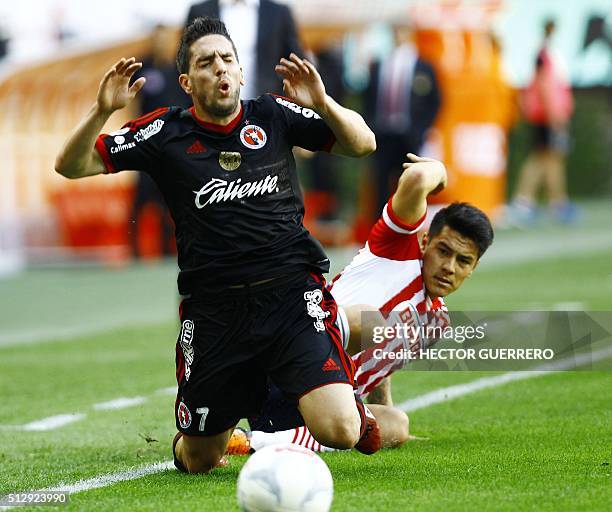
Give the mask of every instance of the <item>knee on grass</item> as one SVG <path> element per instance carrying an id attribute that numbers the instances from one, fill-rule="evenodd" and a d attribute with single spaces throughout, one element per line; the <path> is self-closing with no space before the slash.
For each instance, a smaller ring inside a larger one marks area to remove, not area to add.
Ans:
<path id="1" fill-rule="evenodd" d="M 409 432 L 409 417 L 402 411 L 394 407 L 375 404 L 368 404 L 368 406 L 376 418 L 379 426 L 382 443 L 383 448 L 395 448 L 400 446 L 410 439 Z"/>
<path id="2" fill-rule="evenodd" d="M 398 409 L 392 408 L 389 412 L 389 425 L 388 432 L 385 432 L 385 426 L 378 422 L 381 428 L 383 441 L 383 447 L 388 448 L 395 448 L 400 446 L 409 440 L 409 418 L 405 413 Z"/>
<path id="3" fill-rule="evenodd" d="M 208 473 L 217 466 L 223 455 L 223 453 L 216 453 L 204 452 L 196 450 L 183 449 L 181 455 L 181 461 L 190 474 L 204 474 Z"/>

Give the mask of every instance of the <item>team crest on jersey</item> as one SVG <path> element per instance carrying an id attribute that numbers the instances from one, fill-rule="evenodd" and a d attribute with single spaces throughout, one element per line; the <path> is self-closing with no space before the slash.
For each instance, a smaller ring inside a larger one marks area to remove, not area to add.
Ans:
<path id="1" fill-rule="evenodd" d="M 267 140 L 267 136 L 264 130 L 259 126 L 250 124 L 242 128 L 240 135 L 241 142 L 248 148 L 253 149 L 260 149 L 266 144 Z"/>
<path id="2" fill-rule="evenodd" d="M 317 289 L 315 290 L 304 293 L 304 298 L 306 301 L 306 306 L 308 315 L 315 319 L 314 326 L 318 332 L 322 332 L 325 330 L 324 319 L 330 316 L 331 313 L 322 309 L 320 305 L 323 299 L 323 294 L 321 290 Z"/>
<path id="3" fill-rule="evenodd" d="M 192 421 L 192 417 L 191 413 L 185 403 L 181 401 L 178 407 L 177 413 L 179 424 L 181 428 L 186 429 L 190 426 Z"/>
<path id="4" fill-rule="evenodd" d="M 219 163 L 222 168 L 227 171 L 233 171 L 237 169 L 241 164 L 241 154 L 238 152 L 228 152 L 222 151 L 219 155 Z"/>

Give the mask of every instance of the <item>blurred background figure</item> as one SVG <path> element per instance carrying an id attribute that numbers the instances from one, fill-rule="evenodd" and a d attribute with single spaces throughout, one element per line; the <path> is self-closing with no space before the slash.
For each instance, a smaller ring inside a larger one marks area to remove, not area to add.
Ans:
<path id="1" fill-rule="evenodd" d="M 555 30 L 555 21 L 550 19 L 545 22 L 542 44 L 537 55 L 533 79 L 525 89 L 522 100 L 523 115 L 530 126 L 533 147 L 521 169 L 515 194 L 509 210 L 510 224 L 527 225 L 534 223 L 537 216 L 537 194 L 543 184 L 553 217 L 561 223 L 569 223 L 576 219 L 576 207 L 568 201 L 565 172 L 565 160 L 569 147 L 569 136 L 568 129 L 573 109 L 572 93 L 565 66 L 559 54 L 553 50 L 551 41 Z"/>
<path id="2" fill-rule="evenodd" d="M 6 37 L 5 32 L 2 26 L 0 26 L 0 62 L 7 55 L 8 51 L 8 46 L 9 40 L 7 36 Z"/>
<path id="3" fill-rule="evenodd" d="M 334 155 L 323 152 L 315 152 L 303 162 L 305 169 L 303 178 L 308 184 L 307 201 L 308 219 L 315 219 L 316 225 L 309 226 L 323 243 L 334 245 L 345 243 L 348 235 L 345 231 L 346 226 L 339 218 L 341 206 L 339 175 L 339 158 Z M 314 63 L 322 77 L 327 93 L 341 104 L 346 100 L 346 89 L 343 78 L 344 69 L 342 47 L 337 44 L 332 44 L 315 50 L 314 54 L 306 56 Z"/>
<path id="4" fill-rule="evenodd" d="M 433 124 L 440 107 L 440 92 L 435 72 L 431 64 L 420 57 L 414 42 L 411 28 L 405 24 L 394 24 L 393 29 L 394 47 L 387 57 L 372 64 L 370 70 L 370 80 L 365 92 L 365 105 L 366 119 L 376 134 L 377 142 L 377 150 L 374 155 L 374 162 L 377 193 L 375 216 L 379 215 L 396 185 L 406 153 L 410 152 L 420 154 L 427 132 Z"/>
<path id="5" fill-rule="evenodd" d="M 254 98 L 267 92 L 282 94 L 282 82 L 273 70 L 281 57 L 288 57 L 292 52 L 301 56 L 302 52 L 295 23 L 289 7 L 269 0 L 209 0 L 193 5 L 189 10 L 186 25 L 198 17 L 218 17 L 224 22 L 235 44 L 245 76 L 246 85 L 241 88 L 241 99 Z"/>
<path id="6" fill-rule="evenodd" d="M 138 76 L 146 77 L 146 84 L 136 98 L 139 103 L 139 110 L 144 114 L 161 107 L 176 106 L 187 108 L 191 105 L 190 97 L 181 89 L 178 80 L 178 72 L 175 60 L 178 40 L 178 33 L 176 28 L 159 24 L 152 30 L 150 38 L 150 52 L 142 58 L 143 65 Z"/>
<path id="7" fill-rule="evenodd" d="M 177 29 L 159 24 L 152 30 L 150 42 L 150 52 L 142 59 L 143 65 L 139 74 L 147 79 L 146 84 L 137 96 L 139 114 L 143 115 L 160 107 L 179 106 L 186 108 L 191 105 L 190 99 L 181 88 L 178 81 L 178 73 L 175 60 L 177 44 Z M 157 186 L 147 173 L 137 173 L 131 219 L 132 223 L 129 238 L 132 255 L 136 258 L 145 258 L 157 256 L 169 256 L 175 252 L 174 226 L 162 195 Z"/>

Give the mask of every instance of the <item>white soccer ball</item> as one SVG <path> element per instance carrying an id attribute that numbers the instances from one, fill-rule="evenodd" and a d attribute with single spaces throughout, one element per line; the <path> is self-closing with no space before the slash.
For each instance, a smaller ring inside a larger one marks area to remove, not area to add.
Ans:
<path id="1" fill-rule="evenodd" d="M 333 482 L 331 474 L 325 462 L 314 452 L 294 444 L 279 444 L 265 447 L 252 455 L 243 467 L 239 475 L 237 489 L 238 502 L 244 512 L 328 512 L 333 499 Z"/>

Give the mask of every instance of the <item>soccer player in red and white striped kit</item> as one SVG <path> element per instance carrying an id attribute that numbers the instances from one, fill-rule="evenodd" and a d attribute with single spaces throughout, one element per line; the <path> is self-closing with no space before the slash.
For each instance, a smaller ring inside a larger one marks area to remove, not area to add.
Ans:
<path id="1" fill-rule="evenodd" d="M 396 447 L 409 440 L 408 416 L 393 406 L 390 387 L 390 375 L 407 361 L 375 358 L 371 349 L 361 350 L 362 311 L 380 311 L 380 325 L 394 325 L 399 321 L 417 317 L 438 325 L 448 325 L 448 312 L 443 298 L 457 290 L 475 269 L 481 257 L 493 241 L 493 229 L 487 216 L 480 209 L 465 203 L 454 203 L 440 210 L 433 218 L 428 232 L 419 239 L 418 234 L 425 222 L 428 196 L 438 193 L 447 183 L 446 170 L 442 162 L 409 154 L 396 191 L 384 208 L 381 216 L 371 231 L 365 245 L 342 272 L 333 280 L 329 287 L 341 309 L 339 316 L 340 329 L 357 368 L 355 376 L 358 395 L 368 398 L 370 408 L 376 417 L 380 428 L 383 447 Z M 284 424 L 275 413 L 272 405 L 270 416 L 254 423 L 250 442 L 244 432 L 236 432 L 233 440 L 236 447 L 256 449 L 279 442 L 292 442 L 317 451 L 332 451 L 314 440 L 304 425 L 270 432 L 256 429 L 258 424 Z M 386 351 L 398 350 L 406 340 L 388 340 Z"/>

